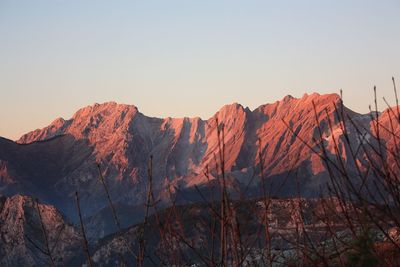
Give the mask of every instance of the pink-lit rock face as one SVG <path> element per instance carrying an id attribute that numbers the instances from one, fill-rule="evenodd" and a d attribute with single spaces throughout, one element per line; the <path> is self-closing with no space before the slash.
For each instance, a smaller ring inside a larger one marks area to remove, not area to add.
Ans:
<path id="1" fill-rule="evenodd" d="M 336 155 L 335 142 L 340 147 L 338 152 L 346 164 L 353 164 L 350 159 L 349 145 L 344 140 L 340 116 L 335 112 L 344 113 L 362 126 L 368 136 L 370 127 L 367 115 L 360 115 L 341 105 L 340 97 L 336 94 L 320 95 L 316 93 L 298 98 L 288 96 L 274 103 L 263 105 L 252 111 L 236 103 L 222 107 L 216 114 L 207 120 L 196 118 L 167 118 L 163 119 L 148 117 L 138 111 L 135 106 L 119 104 L 112 102 L 90 106 L 80 109 L 69 120 L 57 119 L 48 127 L 28 133 L 18 140 L 19 145 L 6 143 L 10 151 L 24 151 L 13 153 L 17 156 L 10 161 L 10 153 L 0 152 L 0 158 L 10 166 L 0 168 L 0 173 L 8 173 L 1 177 L 0 181 L 15 181 L 14 191 L 18 191 L 21 186 L 26 188 L 47 186 L 45 190 L 52 190 L 52 199 L 70 198 L 75 190 L 81 191 L 83 206 L 95 212 L 106 205 L 104 192 L 98 180 L 96 162 L 101 163 L 101 169 L 115 201 L 121 203 L 139 205 L 145 200 L 148 179 L 147 172 L 150 155 L 153 155 L 153 170 L 154 186 L 163 198 L 168 198 L 168 189 L 169 185 L 185 189 L 206 183 L 208 179 L 204 174 L 207 167 L 210 172 L 209 178 L 217 177 L 215 157 L 219 161 L 217 125 L 224 134 L 225 154 L 225 170 L 232 184 L 246 185 L 252 176 L 260 174 L 260 164 L 259 152 L 261 148 L 265 177 L 275 177 L 279 181 L 283 180 L 290 170 L 298 169 L 297 176 L 304 187 L 304 195 L 318 194 L 320 189 L 327 181 L 327 173 L 322 161 L 303 142 L 319 152 L 321 142 L 330 156 Z M 360 144 L 354 127 L 346 123 L 352 148 Z M 38 167 L 27 164 L 22 164 L 26 169 L 17 166 L 12 162 L 21 161 L 37 160 L 41 170 L 46 170 L 36 175 Z M 290 179 L 284 190 L 286 195 L 293 194 L 296 186 Z M 314 110 L 315 105 L 322 136 L 320 136 Z M 67 213 L 71 206 L 67 203 L 62 209 Z M 361 153 L 356 160 L 361 162 Z M 48 165 L 52 166 L 50 171 L 46 169 Z M 292 134 L 288 126 L 296 133 Z M 14 170 L 15 176 L 10 175 Z"/>
<path id="2" fill-rule="evenodd" d="M 317 144 L 321 140 L 317 127 L 317 120 L 314 109 L 314 105 L 317 113 L 319 124 L 325 138 L 331 134 L 327 121 L 331 122 L 333 129 L 338 129 L 339 118 L 335 113 L 335 105 L 339 110 L 341 106 L 340 98 L 337 94 L 321 95 L 315 93 L 310 95 L 305 94 L 302 98 L 298 99 L 288 96 L 281 101 L 259 107 L 256 111 L 267 120 L 257 129 L 257 136 L 261 139 L 264 161 L 268 171 L 273 174 L 277 174 L 296 167 L 308 160 L 312 163 L 312 174 L 318 174 L 324 170 L 320 159 L 311 153 L 309 148 L 289 130 L 286 124 L 288 124 L 294 132 L 298 136 L 313 148 L 317 149 Z M 354 118 L 359 115 L 344 107 L 344 112 Z M 336 138 L 340 137 L 342 131 L 338 131 Z M 327 149 L 329 150 L 329 142 L 327 142 Z M 256 161 L 260 160 L 257 157 Z"/>
<path id="3" fill-rule="evenodd" d="M 377 137 L 382 140 L 381 145 L 384 149 L 385 153 L 387 157 L 387 162 L 386 160 L 388 170 L 391 172 L 399 173 L 400 171 L 399 165 L 400 151 L 399 136 L 400 138 L 400 107 L 394 107 L 387 109 L 379 115 L 378 120 L 375 119 L 370 122 L 372 136 Z M 376 115 L 373 111 L 373 117 L 376 118 Z M 389 148 L 387 152 L 385 147 Z M 378 145 L 375 146 L 379 149 Z"/>
<path id="4" fill-rule="evenodd" d="M 53 121 L 50 125 L 42 129 L 37 129 L 31 132 L 27 135 L 22 136 L 18 142 L 21 143 L 30 143 L 34 141 L 36 141 L 48 139 L 58 135 L 63 134 L 65 127 L 69 124 L 62 118 L 57 118 L 57 119 Z"/>

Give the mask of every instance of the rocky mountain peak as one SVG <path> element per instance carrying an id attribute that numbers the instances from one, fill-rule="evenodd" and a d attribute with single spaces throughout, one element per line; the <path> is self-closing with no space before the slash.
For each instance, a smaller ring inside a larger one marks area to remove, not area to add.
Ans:
<path id="1" fill-rule="evenodd" d="M 108 102 L 101 104 L 96 103 L 96 104 L 79 109 L 70 120 L 64 120 L 62 117 L 55 120 L 47 127 L 30 132 L 22 136 L 17 142 L 26 144 L 36 141 L 45 140 L 59 135 L 70 134 L 77 139 L 87 139 L 95 141 L 101 136 L 106 137 L 113 133 L 122 131 L 125 132 L 128 130 L 130 122 L 138 112 L 138 108 L 132 105 L 118 104 L 115 102 Z"/>
<path id="2" fill-rule="evenodd" d="M 73 115 L 72 119 L 78 119 L 86 117 L 97 116 L 95 115 L 101 114 L 105 116 L 108 116 L 122 113 L 130 111 L 133 112 L 138 112 L 138 108 L 136 106 L 132 105 L 123 104 L 119 104 L 113 101 L 109 101 L 111 102 L 100 103 L 102 104 L 96 103 L 95 104 L 88 106 L 84 107 L 80 109 Z"/>

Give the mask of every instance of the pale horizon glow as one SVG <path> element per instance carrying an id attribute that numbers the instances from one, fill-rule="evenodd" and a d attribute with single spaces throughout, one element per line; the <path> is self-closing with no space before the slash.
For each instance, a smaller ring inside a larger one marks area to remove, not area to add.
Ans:
<path id="1" fill-rule="evenodd" d="M 396 0 L 374 1 L 237 1 L 233 0 L 217 1 L 110 1 L 46 0 L 26 1 L 2 0 L 0 7 L 0 136 L 15 140 L 25 133 L 46 126 L 59 116 L 68 119 L 81 107 L 111 101 L 135 105 L 147 116 L 162 117 L 194 117 L 209 118 L 224 105 L 236 102 L 253 109 L 263 104 L 272 103 L 288 95 L 300 97 L 305 93 L 337 93 L 343 89 L 345 105 L 357 112 L 366 113 L 373 102 L 373 85 L 377 86 L 380 109 L 386 108 L 382 99 L 384 95 L 394 106 L 392 75 L 400 88 L 400 2 Z"/>

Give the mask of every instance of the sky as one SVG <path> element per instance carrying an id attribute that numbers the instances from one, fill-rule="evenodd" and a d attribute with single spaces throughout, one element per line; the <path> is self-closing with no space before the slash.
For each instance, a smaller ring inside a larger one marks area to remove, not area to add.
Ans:
<path id="1" fill-rule="evenodd" d="M 400 1 L 338 0 L 299 1 L 207 0 L 112 1 L 66 0 L 0 0 L 0 136 L 14 140 L 29 131 L 46 126 L 58 117 L 69 118 L 80 108 L 95 103 L 110 101 L 136 105 L 143 114 L 159 117 L 196 117 L 209 118 L 225 104 L 236 102 L 253 109 L 263 104 L 274 102 L 289 94 L 297 98 L 311 92 L 334 93 L 343 88 L 345 105 L 358 112 L 366 113 L 373 100 L 373 86 L 377 86 L 379 100 L 384 96 L 394 104 L 391 76 L 396 77 L 400 88 Z M 380 100 L 380 108 L 385 108 L 384 102 Z"/>

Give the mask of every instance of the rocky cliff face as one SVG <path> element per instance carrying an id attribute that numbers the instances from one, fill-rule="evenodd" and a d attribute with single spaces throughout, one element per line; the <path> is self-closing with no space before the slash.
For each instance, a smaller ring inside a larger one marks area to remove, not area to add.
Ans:
<path id="1" fill-rule="evenodd" d="M 218 128 L 225 134 L 219 138 L 225 145 L 225 169 L 228 176 L 238 186 L 246 186 L 253 176 L 258 176 L 260 172 L 260 149 L 266 177 L 270 177 L 275 186 L 287 181 L 277 194 L 289 196 L 297 192 L 295 179 L 301 179 L 301 189 L 304 196 L 317 195 L 327 180 L 327 174 L 320 159 L 301 140 L 317 150 L 320 139 L 314 113 L 314 105 L 317 112 L 323 136 L 323 143 L 327 150 L 333 152 L 333 139 L 341 142 L 340 119 L 335 113 L 334 106 L 342 107 L 338 95 L 305 94 L 302 98 L 285 97 L 283 100 L 261 106 L 253 111 L 238 104 L 226 105 L 207 121 L 197 118 L 167 118 L 163 119 L 148 117 L 139 112 L 135 106 L 118 104 L 112 102 L 85 107 L 76 112 L 70 120 L 58 119 L 46 128 L 23 135 L 16 143 L 0 138 L 0 192 L 7 194 L 21 192 L 36 195 L 54 204 L 70 217 L 76 216 L 75 208 L 71 203 L 75 191 L 79 191 L 82 198 L 82 206 L 87 216 L 93 215 L 107 206 L 107 200 L 101 184 L 98 179 L 97 163 L 99 163 L 114 202 L 126 205 L 141 206 L 146 196 L 147 186 L 147 172 L 150 155 L 153 155 L 153 168 L 154 188 L 167 198 L 169 185 L 186 190 L 207 183 L 208 179 L 203 173 L 209 169 L 209 180 L 217 177 L 215 157 L 218 153 Z M 370 128 L 369 121 L 363 116 L 343 107 L 346 114 L 360 122 L 368 133 Z M 341 155 L 345 161 L 348 157 L 348 148 L 344 142 L 341 146 Z M 357 134 L 349 126 L 351 143 L 357 145 Z M 289 170 L 297 170 L 296 177 Z"/>
<path id="2" fill-rule="evenodd" d="M 50 265 L 50 258 L 43 252 L 47 252 L 45 238 L 46 235 L 51 252 L 52 258 L 57 266 L 67 265 L 79 261 L 79 256 L 81 249 L 81 240 L 75 228 L 66 222 L 60 213 L 52 206 L 39 204 L 32 198 L 20 195 L 16 195 L 10 198 L 2 197 L 0 199 L 0 266 L 43 266 Z M 45 230 L 45 236 L 43 230 L 41 221 Z"/>

